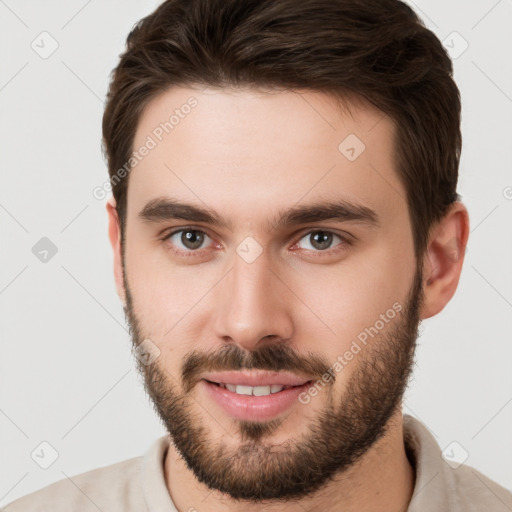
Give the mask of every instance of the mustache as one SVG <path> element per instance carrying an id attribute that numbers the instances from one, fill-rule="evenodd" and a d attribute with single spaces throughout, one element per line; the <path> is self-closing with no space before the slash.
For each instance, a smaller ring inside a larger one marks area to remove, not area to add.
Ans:
<path id="1" fill-rule="evenodd" d="M 308 357 L 299 354 L 284 343 L 265 345 L 253 351 L 248 352 L 243 350 L 236 344 L 225 345 L 214 352 L 202 352 L 195 350 L 188 353 L 182 366 L 181 376 L 185 392 L 189 392 L 201 379 L 200 375 L 205 372 L 224 371 L 239 371 L 243 369 L 248 369 L 272 371 L 287 371 L 320 378 L 329 370 L 331 366 L 325 357 L 308 352 Z M 332 385 L 336 376 L 332 375 Z"/>

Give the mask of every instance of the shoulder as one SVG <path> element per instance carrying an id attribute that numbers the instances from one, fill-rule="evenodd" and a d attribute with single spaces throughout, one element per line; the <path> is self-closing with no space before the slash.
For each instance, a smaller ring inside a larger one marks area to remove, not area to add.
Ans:
<path id="1" fill-rule="evenodd" d="M 501 512 L 500 511 L 512 510 L 512 492 L 491 479 L 479 471 L 468 465 L 463 464 L 457 468 L 450 471 L 453 481 L 453 487 L 457 503 L 461 509 L 467 512 L 480 512 L 481 510 Z"/>
<path id="2" fill-rule="evenodd" d="M 421 421 L 409 415 L 404 415 L 404 439 L 407 454 L 415 469 L 416 475 L 416 481 L 408 512 L 442 511 L 459 512 L 499 512 L 512 511 L 512 495 L 510 491 L 469 465 L 458 463 L 444 453 L 431 432 Z"/>
<path id="3" fill-rule="evenodd" d="M 119 510 L 128 511 L 133 509 L 141 512 L 146 510 L 142 494 L 140 476 L 143 457 L 140 456 L 73 476 L 67 477 L 18 499 L 1 509 L 6 512 L 68 512 L 72 510 L 76 512 L 96 512 L 100 510 Z"/>

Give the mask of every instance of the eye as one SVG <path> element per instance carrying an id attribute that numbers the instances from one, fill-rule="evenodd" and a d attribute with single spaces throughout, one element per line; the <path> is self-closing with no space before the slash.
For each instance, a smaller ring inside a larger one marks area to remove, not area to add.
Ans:
<path id="1" fill-rule="evenodd" d="M 201 249 L 205 241 L 210 238 L 204 231 L 188 228 L 184 228 L 167 234 L 162 237 L 163 241 L 170 242 L 173 246 L 177 247 L 176 251 L 181 253 L 192 252 L 196 252 Z"/>
<path id="2" fill-rule="evenodd" d="M 175 253 L 185 256 L 193 256 L 201 252 L 201 250 L 208 247 L 208 239 L 211 243 L 213 241 L 203 230 L 192 228 L 182 228 L 160 236 L 160 240 L 170 245 Z M 345 237 L 330 231 L 317 229 L 304 234 L 300 239 L 292 248 L 304 249 L 316 253 L 325 253 L 330 254 L 344 250 L 352 244 L 350 237 Z M 336 245 L 336 238 L 339 242 Z M 334 243 L 334 248 L 332 249 Z"/>
<path id="3" fill-rule="evenodd" d="M 341 249 L 351 244 L 350 239 L 341 236 L 330 231 L 320 230 L 307 232 L 299 241 L 295 246 L 301 248 L 318 252 L 325 252 L 330 249 L 336 238 L 342 242 L 334 247 L 342 246 Z M 305 247 L 300 247 L 301 241 L 306 239 L 307 243 Z"/>

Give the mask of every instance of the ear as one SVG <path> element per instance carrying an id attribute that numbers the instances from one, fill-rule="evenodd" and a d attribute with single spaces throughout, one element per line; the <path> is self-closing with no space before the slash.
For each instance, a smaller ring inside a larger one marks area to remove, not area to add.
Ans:
<path id="1" fill-rule="evenodd" d="M 423 261 L 424 289 L 424 302 L 421 314 L 421 320 L 431 317 L 441 312 L 455 293 L 461 273 L 469 235 L 469 217 L 466 207 L 457 200 L 437 225 L 432 228 L 426 253 Z"/>
<path id="2" fill-rule="evenodd" d="M 118 295 L 125 307 L 126 303 L 124 284 L 123 277 L 122 257 L 120 221 L 117 213 L 115 200 L 112 196 L 106 203 L 106 207 L 108 215 L 108 234 L 113 251 L 114 263 L 114 274 L 116 287 Z"/>

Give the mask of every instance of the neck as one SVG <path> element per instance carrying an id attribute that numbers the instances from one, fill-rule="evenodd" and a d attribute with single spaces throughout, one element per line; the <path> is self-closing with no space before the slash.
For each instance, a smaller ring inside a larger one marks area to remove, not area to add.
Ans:
<path id="1" fill-rule="evenodd" d="M 390 419 L 386 433 L 350 468 L 342 474 L 338 475 L 319 491 L 305 498 L 288 502 L 265 502 L 264 509 L 270 512 L 291 512 L 299 509 L 312 510 L 355 512 L 371 512 L 375 511 L 406 512 L 413 493 L 415 481 L 415 471 L 408 460 L 404 443 L 402 413 L 399 407 L 397 413 Z M 228 495 L 213 491 L 197 480 L 171 442 L 164 464 L 166 485 L 176 508 L 181 512 L 200 510 L 204 512 L 255 512 L 262 509 L 262 503 L 256 503 L 235 501 Z"/>

